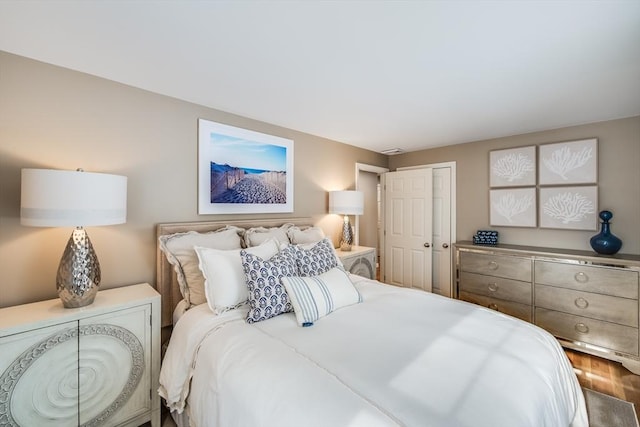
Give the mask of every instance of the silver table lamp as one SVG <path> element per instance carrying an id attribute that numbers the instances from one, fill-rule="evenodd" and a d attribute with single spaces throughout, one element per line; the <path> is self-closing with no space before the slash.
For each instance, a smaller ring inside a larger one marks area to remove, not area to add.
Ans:
<path id="1" fill-rule="evenodd" d="M 97 292 L 101 277 L 99 261 L 84 226 L 94 226 L 126 223 L 127 178 L 123 176 L 89 172 L 42 169 L 22 169 L 21 196 L 21 224 L 26 226 L 49 227 L 75 226 L 64 252 L 58 268 L 56 281 L 58 294 L 66 308 L 82 307 L 92 303 Z"/>
<path id="2" fill-rule="evenodd" d="M 344 220 L 341 240 L 340 241 L 340 247 L 342 251 L 350 251 L 354 241 L 354 236 L 352 227 L 349 220 L 349 215 L 362 215 L 364 210 L 364 193 L 360 191 L 355 191 L 349 190 L 347 191 L 333 191 L 329 192 L 329 213 L 344 215 Z"/>

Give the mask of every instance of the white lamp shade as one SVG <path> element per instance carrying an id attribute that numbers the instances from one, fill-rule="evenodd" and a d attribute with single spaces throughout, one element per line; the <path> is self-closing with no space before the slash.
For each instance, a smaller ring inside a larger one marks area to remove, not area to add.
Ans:
<path id="1" fill-rule="evenodd" d="M 53 170 L 45 169 L 22 169 L 21 196 L 21 224 L 28 226 L 89 226 L 119 224 L 126 222 L 127 191 L 127 177 L 116 175 L 78 171 Z"/>
<path id="2" fill-rule="evenodd" d="M 331 191 L 329 194 L 329 213 L 345 215 L 362 215 L 364 210 L 364 193 L 360 191 Z"/>

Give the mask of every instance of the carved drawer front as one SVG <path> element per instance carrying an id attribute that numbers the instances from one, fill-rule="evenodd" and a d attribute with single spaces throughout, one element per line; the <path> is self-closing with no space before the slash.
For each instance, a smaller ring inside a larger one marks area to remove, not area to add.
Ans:
<path id="1" fill-rule="evenodd" d="M 540 326 L 556 336 L 571 341 L 579 341 L 612 350 L 630 354 L 636 356 L 638 355 L 638 329 L 607 322 L 597 320 L 585 317 L 568 314 L 542 308 L 536 308 L 535 314 L 536 318 L 536 325 Z"/>
<path id="2" fill-rule="evenodd" d="M 463 252 L 462 251 L 460 261 L 462 271 L 494 276 L 523 281 L 531 281 L 531 276 L 532 268 L 530 259 L 526 258 L 510 256 L 500 256 L 489 254 L 482 254 Z"/>
<path id="3" fill-rule="evenodd" d="M 77 368 L 78 338 L 77 322 L 73 321 L 0 338 L 1 355 L 0 360 L 0 426 L 70 426 L 77 425 L 79 406 L 77 396 L 77 385 L 78 372 Z"/>
<path id="4" fill-rule="evenodd" d="M 633 299 L 638 299 L 638 271 L 607 267 L 575 264 L 547 261 L 535 261 L 535 281 L 538 283 L 579 290 Z"/>
<path id="5" fill-rule="evenodd" d="M 351 273 L 371 279 L 375 279 L 376 275 L 375 249 L 369 252 L 360 253 L 350 256 L 341 257 L 341 260 L 345 269 Z"/>
<path id="6" fill-rule="evenodd" d="M 460 291 L 469 292 L 489 297 L 531 305 L 532 301 L 532 296 L 531 283 L 491 276 L 482 275 L 474 273 L 462 272 L 460 275 L 460 280 L 459 287 Z"/>
<path id="7" fill-rule="evenodd" d="M 119 426 L 151 410 L 150 389 L 150 305 L 137 307 L 25 332 L 0 339 L 3 355 L 0 371 L 0 398 L 0 426 L 61 426 L 65 425 L 100 426 Z"/>
<path id="8" fill-rule="evenodd" d="M 536 307 L 542 307 L 567 313 L 620 324 L 634 327 L 638 327 L 638 300 L 622 298 L 605 295 L 543 285 L 536 285 L 535 294 L 535 303 Z"/>
<path id="9" fill-rule="evenodd" d="M 84 425 L 117 426 L 151 410 L 151 403 L 148 392 L 151 388 L 150 367 L 151 360 L 150 347 L 150 304 L 117 311 L 80 320 L 79 362 L 80 378 L 79 390 L 80 412 L 80 423 Z"/>
<path id="10" fill-rule="evenodd" d="M 518 318 L 532 323 L 531 306 L 510 301 L 507 301 L 495 298 L 488 297 L 468 292 L 460 291 L 459 294 L 459 299 L 489 308 Z"/>

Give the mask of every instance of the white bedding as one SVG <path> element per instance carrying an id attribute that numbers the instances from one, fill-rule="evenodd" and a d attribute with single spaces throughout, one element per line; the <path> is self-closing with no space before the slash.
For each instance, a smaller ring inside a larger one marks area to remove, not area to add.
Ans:
<path id="1" fill-rule="evenodd" d="M 172 410 L 187 410 L 192 426 L 297 426 L 390 426 L 531 427 L 588 426 L 584 397 L 568 359 L 556 340 L 548 333 L 530 324 L 481 307 L 423 292 L 399 288 L 352 276 L 365 302 L 337 310 L 309 327 L 299 327 L 292 312 L 259 323 L 246 324 L 246 309 L 234 310 L 215 317 L 205 303 L 186 312 L 175 326 L 160 374 L 160 393 Z"/>

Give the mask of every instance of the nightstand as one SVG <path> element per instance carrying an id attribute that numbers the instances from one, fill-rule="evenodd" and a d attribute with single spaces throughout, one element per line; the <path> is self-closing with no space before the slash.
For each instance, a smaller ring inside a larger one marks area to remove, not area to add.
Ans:
<path id="1" fill-rule="evenodd" d="M 376 279 L 376 249 L 371 247 L 357 246 L 352 246 L 352 251 L 343 251 L 338 248 L 336 252 L 343 264 L 346 270 L 352 273 L 371 279 Z"/>
<path id="2" fill-rule="evenodd" d="M 63 425 L 138 426 L 148 421 L 155 427 L 160 427 L 160 400 L 157 392 L 160 361 L 160 296 L 148 283 L 99 291 L 93 304 L 81 308 L 65 309 L 59 299 L 50 300 L 0 309 L 0 389 L 4 394 L 0 408 L 0 419 L 13 426 L 58 426 Z"/>

